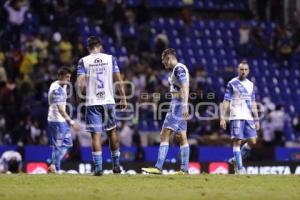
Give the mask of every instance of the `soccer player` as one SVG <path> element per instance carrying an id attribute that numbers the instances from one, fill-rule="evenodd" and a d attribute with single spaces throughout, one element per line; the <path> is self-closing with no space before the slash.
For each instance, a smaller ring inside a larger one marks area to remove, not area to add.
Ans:
<path id="1" fill-rule="evenodd" d="M 78 94 L 85 94 L 85 107 L 86 105 L 85 117 L 87 128 L 92 137 L 92 154 L 94 166 L 94 175 L 99 176 L 103 175 L 102 168 L 102 158 L 101 135 L 105 130 L 108 136 L 112 159 L 113 169 L 113 173 L 121 173 L 119 159 L 120 155 L 119 146 L 119 137 L 116 131 L 115 109 L 114 90 L 113 91 L 114 80 L 119 84 L 115 84 L 118 88 L 121 98 L 119 103 L 122 110 L 126 109 L 127 104 L 125 96 L 125 92 L 118 65 L 114 56 L 102 53 L 102 45 L 101 40 L 94 36 L 90 36 L 87 41 L 88 50 L 90 54 L 80 59 L 79 62 L 77 72 L 77 88 Z"/>
<path id="2" fill-rule="evenodd" d="M 169 79 L 170 85 L 170 90 L 172 97 L 170 108 L 166 116 L 160 135 L 161 140 L 160 143 L 158 155 L 158 159 L 156 163 L 154 168 L 142 168 L 142 171 L 152 174 L 161 174 L 166 156 L 168 152 L 169 144 L 169 140 L 171 133 L 175 133 L 176 138 L 179 139 L 181 159 L 181 170 L 176 174 L 188 174 L 188 169 L 190 149 L 188 144 L 186 132 L 187 128 L 188 108 L 189 84 L 189 73 L 187 67 L 181 63 L 179 63 L 176 57 L 176 53 L 174 49 L 170 48 L 164 50 L 161 58 L 164 65 L 166 69 L 172 70 L 172 73 Z"/>
<path id="3" fill-rule="evenodd" d="M 72 139 L 71 135 L 70 126 L 74 128 L 77 127 L 75 123 L 66 112 L 67 94 L 66 87 L 69 82 L 70 84 L 71 70 L 65 67 L 63 67 L 58 70 L 58 80 L 54 81 L 51 85 L 49 89 L 48 96 L 49 107 L 48 114 L 48 133 L 50 140 L 50 144 L 52 148 L 52 160 L 51 164 L 48 169 L 48 172 L 53 173 L 59 172 L 61 169 L 61 162 L 64 156 L 67 151 L 72 145 Z"/>
<path id="4" fill-rule="evenodd" d="M 16 151 L 8 150 L 10 151 L 5 151 L 2 155 L 0 159 L 0 173 L 21 173 L 22 171 L 22 157 L 20 153 Z"/>
<path id="5" fill-rule="evenodd" d="M 236 175 L 237 174 L 245 174 L 246 172 L 243 166 L 243 159 L 245 159 L 249 156 L 251 149 L 256 143 L 256 139 L 257 135 L 256 130 L 259 130 L 260 127 L 258 114 L 257 107 L 255 100 L 255 96 L 254 85 L 251 81 L 247 79 L 249 72 L 249 66 L 246 60 L 239 64 L 237 69 L 238 73 L 238 77 L 234 78 L 228 83 L 225 94 L 223 104 L 222 110 L 221 114 L 220 125 L 223 129 L 226 129 L 226 118 L 228 111 L 230 111 L 229 120 L 230 132 L 232 140 L 233 146 L 233 152 L 234 158 L 229 159 L 229 163 L 234 165 Z M 245 139 L 246 143 L 241 147 L 241 145 Z"/>

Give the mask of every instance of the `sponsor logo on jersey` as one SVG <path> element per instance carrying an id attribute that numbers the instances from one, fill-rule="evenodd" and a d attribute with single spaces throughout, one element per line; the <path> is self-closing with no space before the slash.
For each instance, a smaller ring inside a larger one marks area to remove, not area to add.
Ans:
<path id="1" fill-rule="evenodd" d="M 103 91 L 101 91 L 96 94 L 97 98 L 102 99 L 106 98 L 105 97 L 105 92 Z"/>
<path id="2" fill-rule="evenodd" d="M 102 60 L 98 58 L 97 57 L 94 61 L 94 63 L 102 63 Z"/>

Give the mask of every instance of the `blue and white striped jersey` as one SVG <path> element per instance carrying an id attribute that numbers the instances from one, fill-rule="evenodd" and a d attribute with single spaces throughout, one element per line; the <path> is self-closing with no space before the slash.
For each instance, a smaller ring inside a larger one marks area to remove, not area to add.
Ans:
<path id="1" fill-rule="evenodd" d="M 181 84 L 183 83 L 187 83 L 189 86 L 189 72 L 186 66 L 181 63 L 177 63 L 175 67 L 173 69 L 171 76 L 169 78 L 170 88 L 170 92 L 181 92 Z"/>
<path id="2" fill-rule="evenodd" d="M 51 85 L 48 92 L 48 101 L 49 105 L 48 116 L 47 120 L 51 122 L 64 122 L 66 121 L 62 115 L 59 112 L 57 105 L 63 105 L 65 110 L 66 106 L 67 98 L 66 86 L 62 87 L 59 83 L 59 81 L 56 81 L 51 84 Z"/>
<path id="3" fill-rule="evenodd" d="M 255 96 L 254 85 L 250 80 L 246 79 L 242 81 L 240 81 L 237 77 L 228 82 L 224 98 L 224 100 L 230 101 L 230 116 L 229 120 L 253 120 L 252 111 L 252 102 L 255 101 Z"/>

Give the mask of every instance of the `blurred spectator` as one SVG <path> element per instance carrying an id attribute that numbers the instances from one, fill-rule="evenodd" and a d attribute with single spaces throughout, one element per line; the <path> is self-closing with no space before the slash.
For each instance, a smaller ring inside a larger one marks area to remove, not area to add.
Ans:
<path id="1" fill-rule="evenodd" d="M 291 28 L 288 26 L 282 25 L 284 26 L 278 26 L 276 31 L 276 45 L 277 53 L 276 53 L 278 57 L 282 62 L 281 63 L 282 66 L 288 66 L 292 53 L 292 38 L 293 34 Z"/>
<path id="2" fill-rule="evenodd" d="M 30 132 L 29 143 L 31 144 L 35 144 L 35 145 L 39 144 L 40 140 L 40 138 L 42 135 L 42 130 L 40 128 L 39 122 L 35 120 L 31 125 L 30 123 Z"/>
<path id="3" fill-rule="evenodd" d="M 23 57 L 22 62 L 20 66 L 20 72 L 26 76 L 26 75 L 30 75 L 33 71 L 34 70 L 34 66 L 38 63 L 38 55 L 33 46 L 31 45 L 33 44 L 28 44 L 27 48 L 26 46 L 26 51 Z"/>
<path id="4" fill-rule="evenodd" d="M 136 44 L 137 34 L 136 17 L 134 12 L 130 10 L 128 10 L 125 12 L 125 16 L 126 20 L 122 27 L 122 34 L 123 40 L 129 54 L 137 54 L 137 42 Z"/>
<path id="5" fill-rule="evenodd" d="M 285 120 L 285 116 L 284 107 L 279 105 L 277 105 L 275 110 L 273 111 L 271 111 L 270 116 L 269 114 L 271 126 L 273 127 L 274 131 L 274 144 L 282 146 L 283 144 L 283 132 Z"/>
<path id="6" fill-rule="evenodd" d="M 68 65 L 71 64 L 72 60 L 72 47 L 73 49 L 71 42 L 64 36 L 63 35 L 62 39 L 59 44 L 59 55 L 60 63 L 64 65 Z"/>
<path id="7" fill-rule="evenodd" d="M 139 28 L 138 32 L 139 32 L 138 42 L 138 46 L 139 52 L 138 50 L 138 55 L 141 56 L 150 52 L 151 50 L 151 44 L 148 42 L 150 41 L 152 36 L 151 29 L 148 25 L 144 24 L 146 25 L 140 25 Z"/>
<path id="8" fill-rule="evenodd" d="M 268 116 L 266 116 L 266 119 L 262 121 L 261 125 L 262 133 L 262 138 L 264 142 L 265 145 L 268 146 L 273 146 L 274 144 L 275 137 L 274 133 L 274 129 L 273 124 L 271 120 L 271 118 L 268 114 Z"/>
<path id="9" fill-rule="evenodd" d="M 39 62 L 44 62 L 42 61 L 46 59 L 47 57 L 48 59 L 48 45 L 49 45 L 47 40 L 46 39 L 44 34 L 38 34 L 35 38 L 33 42 L 33 45 L 35 49 L 36 47 L 38 54 L 38 58 Z"/>
<path id="10" fill-rule="evenodd" d="M 29 6 L 28 2 L 25 0 L 7 0 L 4 5 L 4 7 L 8 13 L 8 22 L 13 26 L 18 26 L 22 25 L 24 21 L 24 17 L 27 10 L 28 10 Z"/>
<path id="11" fill-rule="evenodd" d="M 4 7 L 5 9 L 8 13 L 8 21 L 5 34 L 7 35 L 6 41 L 18 47 L 20 42 L 20 37 L 22 25 L 24 21 L 25 14 L 29 8 L 29 3 L 25 0 L 9 0 L 5 2 Z"/>
<path id="12" fill-rule="evenodd" d="M 132 142 L 133 138 L 134 130 L 133 126 L 131 122 L 124 122 L 120 128 L 119 135 L 120 133 L 120 140 L 121 144 L 125 146 L 130 146 L 128 147 L 132 146 Z"/>
<path id="13" fill-rule="evenodd" d="M 251 39 L 254 44 L 256 48 L 254 54 L 256 56 L 258 56 L 261 52 L 265 50 L 265 51 L 269 51 L 271 49 L 269 44 L 266 41 L 264 37 L 264 34 L 262 28 L 260 27 L 260 23 L 257 23 L 257 25 L 251 29 Z"/>
<path id="14" fill-rule="evenodd" d="M 245 23 L 242 23 L 239 29 L 239 53 L 244 57 L 248 55 L 249 54 L 248 50 L 249 51 L 250 34 L 250 30 L 249 26 Z"/>
<path id="15" fill-rule="evenodd" d="M 114 31 L 116 39 L 118 45 L 121 45 L 122 41 L 122 35 L 121 28 L 125 21 L 125 17 L 124 12 L 125 14 L 125 10 L 124 8 L 121 0 L 118 0 L 114 2 L 114 6 L 112 11 L 111 14 L 113 18 L 112 20 L 113 24 Z"/>

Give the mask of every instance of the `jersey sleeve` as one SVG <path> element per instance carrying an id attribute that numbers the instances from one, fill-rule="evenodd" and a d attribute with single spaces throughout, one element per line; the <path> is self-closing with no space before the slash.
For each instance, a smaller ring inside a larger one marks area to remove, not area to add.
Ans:
<path id="1" fill-rule="evenodd" d="M 66 102 L 63 92 L 64 91 L 60 88 L 56 89 L 54 89 L 50 94 L 50 104 L 58 104 L 65 103 L 65 100 Z"/>
<path id="2" fill-rule="evenodd" d="M 77 76 L 84 75 L 86 74 L 86 70 L 84 66 L 83 60 L 81 58 L 78 63 L 77 70 Z"/>
<path id="3" fill-rule="evenodd" d="M 117 62 L 116 56 L 115 58 L 113 55 L 112 59 L 113 69 L 113 73 L 115 73 L 120 72 Z"/>
<path id="4" fill-rule="evenodd" d="M 254 86 L 253 89 L 251 96 L 251 100 L 254 101 L 255 101 L 256 97 L 256 90 Z"/>
<path id="5" fill-rule="evenodd" d="M 177 80 L 182 84 L 187 82 L 187 74 L 183 67 L 178 66 L 178 67 L 175 68 L 174 74 Z"/>
<path id="6" fill-rule="evenodd" d="M 226 89 L 224 97 L 224 100 L 231 101 L 233 93 L 233 88 L 231 84 L 229 83 L 228 82 Z"/>

